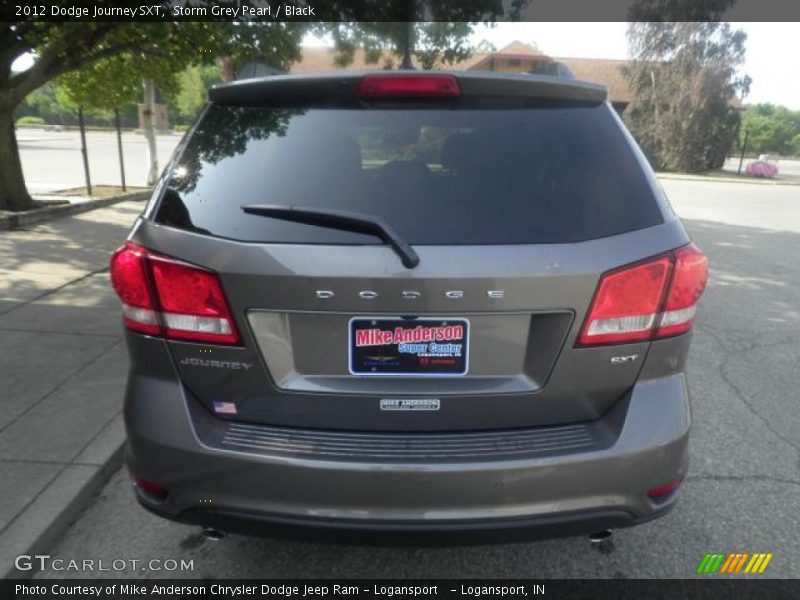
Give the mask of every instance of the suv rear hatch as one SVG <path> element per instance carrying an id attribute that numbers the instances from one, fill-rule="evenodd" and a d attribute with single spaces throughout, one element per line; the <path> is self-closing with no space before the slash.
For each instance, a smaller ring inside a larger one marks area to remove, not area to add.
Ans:
<path id="1" fill-rule="evenodd" d="M 633 386 L 650 342 L 645 340 L 620 346 L 576 347 L 576 339 L 603 272 L 687 244 L 685 233 L 670 212 L 643 159 L 596 86 L 546 77 L 460 74 L 443 81 L 426 75 L 379 76 L 348 74 L 317 78 L 276 78 L 231 84 L 211 91 L 211 103 L 177 155 L 144 218 L 137 225 L 130 239 L 156 252 L 217 273 L 240 339 L 234 346 L 173 339 L 168 343 L 188 393 L 222 418 L 276 425 L 331 429 L 401 431 L 479 430 L 586 421 L 602 414 Z M 356 220 L 378 221 L 401 241 L 397 245 L 368 223 L 342 223 L 342 211 Z M 637 359 L 612 363 L 620 354 Z M 413 265 L 403 245 L 419 258 Z"/>

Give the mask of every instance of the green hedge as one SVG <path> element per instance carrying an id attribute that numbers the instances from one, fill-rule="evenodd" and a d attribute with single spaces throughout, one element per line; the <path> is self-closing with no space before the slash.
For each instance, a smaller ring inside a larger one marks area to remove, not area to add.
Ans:
<path id="1" fill-rule="evenodd" d="M 45 121 L 43 118 L 34 116 L 23 116 L 16 121 L 16 125 L 45 125 Z"/>

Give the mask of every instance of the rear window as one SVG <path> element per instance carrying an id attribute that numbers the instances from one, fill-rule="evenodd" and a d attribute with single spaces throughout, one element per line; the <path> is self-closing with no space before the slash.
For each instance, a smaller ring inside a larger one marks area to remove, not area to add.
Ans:
<path id="1" fill-rule="evenodd" d="M 245 214 L 240 206 L 259 203 L 353 211 L 381 217 L 411 244 L 518 244 L 575 242 L 609 236 L 662 223 L 661 214 L 647 179 L 607 105 L 562 105 L 512 109 L 393 108 L 379 109 L 234 107 L 211 105 L 173 169 L 155 215 L 158 223 L 209 235 L 251 242 L 342 244 L 375 244 L 381 241 L 369 235 Z"/>

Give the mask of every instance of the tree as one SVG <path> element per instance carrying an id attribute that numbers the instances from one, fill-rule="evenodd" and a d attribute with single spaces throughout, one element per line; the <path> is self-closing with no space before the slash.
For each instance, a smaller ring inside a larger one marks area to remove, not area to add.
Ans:
<path id="1" fill-rule="evenodd" d="M 24 102 L 18 107 L 16 117 L 24 115 L 30 115 L 41 117 L 46 123 L 53 124 L 66 124 L 72 121 L 73 114 L 68 107 L 64 105 L 63 98 L 59 91 L 59 86 L 54 82 L 49 82 L 34 92 L 28 95 Z"/>
<path id="2" fill-rule="evenodd" d="M 210 66 L 191 66 L 178 75 L 179 91 L 171 96 L 180 118 L 185 122 L 189 122 L 193 120 L 206 101 L 207 91 L 210 86 L 221 81 L 220 68 L 216 65 Z"/>
<path id="3" fill-rule="evenodd" d="M 756 154 L 765 153 L 792 154 L 796 153 L 795 141 L 800 135 L 800 111 L 794 113 L 785 107 L 766 103 L 749 106 L 743 116 L 740 138 L 743 143 L 744 131 L 748 131 L 748 150 Z"/>
<path id="4" fill-rule="evenodd" d="M 286 65 L 298 57 L 300 39 L 309 26 L 305 23 L 279 22 L 265 24 L 192 22 L 168 23 L 125 23 L 111 22 L 89 23 L 54 23 L 30 21 L 0 23 L 0 210 L 24 210 L 32 207 L 33 203 L 25 187 L 14 129 L 13 112 L 28 95 L 60 76 L 86 69 L 97 69 L 78 77 L 69 84 L 70 91 L 80 95 L 96 90 L 102 78 L 108 85 L 108 94 L 117 93 L 126 95 L 132 78 L 138 86 L 142 76 L 155 72 L 164 80 L 192 64 L 210 63 L 218 56 L 231 56 L 237 61 L 266 56 L 277 66 Z M 34 54 L 34 64 L 24 71 L 12 72 L 14 60 L 26 54 Z"/>
<path id="5" fill-rule="evenodd" d="M 366 64 L 376 64 L 382 61 L 381 67 L 388 69 L 400 67 L 403 63 L 406 52 L 415 58 L 424 69 L 430 69 L 438 65 L 452 64 L 470 57 L 473 50 L 467 43 L 474 26 L 469 22 L 438 23 L 375 22 L 371 23 L 359 22 L 334 25 L 332 33 L 338 53 L 336 60 L 337 66 L 343 67 L 351 63 L 357 48 L 364 48 Z"/>
<path id="6" fill-rule="evenodd" d="M 624 115 L 627 124 L 653 165 L 658 169 L 691 172 L 700 172 L 721 167 L 735 142 L 739 119 L 737 108 L 738 98 L 748 93 L 750 78 L 737 72 L 744 60 L 746 34 L 722 21 L 703 22 L 632 22 L 627 33 L 633 62 L 624 71 L 633 92 L 633 99 Z M 708 0 L 705 4 L 715 5 L 719 9 L 729 4 L 729 0 Z M 679 0 L 671 3 L 678 5 L 687 0 Z M 678 10 L 673 16 L 681 16 Z"/>

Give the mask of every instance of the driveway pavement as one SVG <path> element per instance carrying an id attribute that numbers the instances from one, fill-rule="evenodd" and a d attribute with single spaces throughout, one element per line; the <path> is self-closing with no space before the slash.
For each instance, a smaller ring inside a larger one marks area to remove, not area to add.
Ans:
<path id="1" fill-rule="evenodd" d="M 694 408 L 691 470 L 680 507 L 660 521 L 616 533 L 613 550 L 602 553 L 591 549 L 585 539 L 574 538 L 527 544 L 449 548 L 338 546 L 234 537 L 216 543 L 204 541 L 196 528 L 165 522 L 136 507 L 123 472 L 116 473 L 94 503 L 47 553 L 64 558 L 192 559 L 196 570 L 180 575 L 196 577 L 670 577 L 690 578 L 706 552 L 774 552 L 766 577 L 798 577 L 800 560 L 800 417 L 797 375 L 800 356 L 800 196 L 798 187 L 670 180 L 663 184 L 695 240 L 711 257 L 711 280 L 700 310 L 688 371 Z M 56 406 L 79 402 L 90 395 L 99 403 L 87 402 L 84 408 L 104 413 L 88 428 L 87 439 L 105 422 L 112 423 L 117 415 L 105 398 L 122 393 L 107 373 L 122 366 L 111 303 L 95 271 L 102 252 L 113 247 L 116 223 L 131 218 L 136 208 L 120 206 L 85 250 L 75 248 L 76 260 L 59 261 L 57 242 L 41 246 L 53 265 L 64 262 L 66 271 L 50 274 L 59 291 L 38 300 L 40 273 L 34 271 L 10 298 L 3 333 L 21 337 L 3 349 L 15 358 L 16 387 L 28 396 L 11 404 L 13 421 L 45 436 L 50 429 L 34 426 L 34 416 L 47 417 Z M 60 298 L 69 306 L 68 295 L 89 304 L 48 319 L 43 316 L 45 303 Z M 60 455 L 44 446 L 39 477 L 44 482 L 65 465 L 50 465 Z M 45 349 L 65 364 L 62 375 L 48 372 L 50 365 L 35 354 Z M 22 460 L 14 445 L 1 446 L 8 453 L 11 468 Z M 86 574 L 45 571 L 38 577 L 80 577 Z M 60 460 L 75 460 L 77 447 L 65 447 Z M 44 329 L 66 336 L 70 343 L 60 346 L 58 336 L 40 333 Z M 142 572 L 132 570 L 107 576 L 142 577 Z M 150 573 L 143 575 L 171 577 L 174 573 Z M 83 374 L 64 381 L 65 373 Z M 27 341 L 29 350 L 21 351 L 21 341 Z"/>

